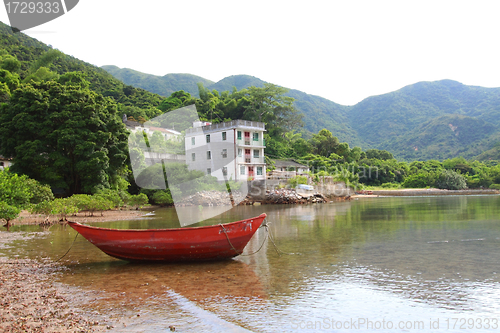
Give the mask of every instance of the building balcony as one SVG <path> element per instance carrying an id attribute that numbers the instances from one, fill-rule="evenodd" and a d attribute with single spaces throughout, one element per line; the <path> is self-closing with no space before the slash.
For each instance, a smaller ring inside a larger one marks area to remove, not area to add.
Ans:
<path id="1" fill-rule="evenodd" d="M 237 139 L 237 144 L 241 146 L 254 146 L 265 147 L 266 145 L 265 139 L 257 140 L 254 141 L 253 139 Z"/>
<path id="2" fill-rule="evenodd" d="M 244 120 L 233 120 L 228 122 L 218 123 L 206 126 L 199 127 L 186 129 L 186 134 L 190 134 L 200 132 L 218 131 L 227 130 L 235 128 L 244 128 L 252 130 L 252 129 L 256 129 L 261 131 L 265 131 L 265 124 L 261 122 L 250 121 Z"/>
<path id="3" fill-rule="evenodd" d="M 264 164 L 265 162 L 265 158 L 262 156 L 258 157 L 254 157 L 250 155 L 245 155 L 241 156 L 238 156 L 236 160 L 237 163 L 259 164 Z"/>

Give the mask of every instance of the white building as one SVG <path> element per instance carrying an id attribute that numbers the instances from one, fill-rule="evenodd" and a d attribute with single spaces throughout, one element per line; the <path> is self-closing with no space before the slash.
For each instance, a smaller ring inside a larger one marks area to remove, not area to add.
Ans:
<path id="1" fill-rule="evenodd" d="M 0 170 L 4 170 L 6 168 L 10 167 L 12 164 L 12 159 L 10 158 L 6 158 L 0 155 Z"/>
<path id="2" fill-rule="evenodd" d="M 185 142 L 186 154 L 186 162 L 190 170 L 200 170 L 216 177 L 219 181 L 230 180 L 240 181 L 247 180 L 262 180 L 266 178 L 266 166 L 264 158 L 265 141 L 263 136 L 265 131 L 265 123 L 242 120 L 234 120 L 229 122 L 214 124 L 203 122 L 195 122 L 192 128 L 186 130 Z"/>

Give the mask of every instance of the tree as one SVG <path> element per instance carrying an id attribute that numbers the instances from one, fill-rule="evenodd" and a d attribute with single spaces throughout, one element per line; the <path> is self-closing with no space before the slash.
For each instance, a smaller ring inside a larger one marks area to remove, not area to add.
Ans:
<path id="1" fill-rule="evenodd" d="M 28 183 L 28 177 L 24 175 L 20 176 L 8 170 L 3 170 L 5 171 L 0 171 L 0 202 L 4 202 L 9 205 L 17 207 L 23 209 L 27 207 L 30 203 L 31 198 L 33 197 L 33 193 Z"/>
<path id="2" fill-rule="evenodd" d="M 248 88 L 248 96 L 249 104 L 244 106 L 244 119 L 262 122 L 266 123 L 268 127 L 268 131 L 274 135 L 284 135 L 284 132 L 290 131 L 303 125 L 302 119 L 303 115 L 293 106 L 294 98 L 283 95 L 289 90 L 273 84 L 265 83 L 263 87 L 257 87 L 253 86 Z"/>
<path id="3" fill-rule="evenodd" d="M 110 188 L 115 175 L 122 169 L 127 158 L 126 153 L 127 134 L 124 126 L 116 114 L 116 104 L 109 99 L 88 89 L 89 84 L 80 73 L 68 73 L 61 76 L 58 81 L 33 82 L 23 85 L 14 92 L 8 104 L 3 104 L 0 113 L 0 154 L 14 159 L 12 170 L 18 173 L 27 175 L 32 178 L 55 187 L 64 189 L 67 194 L 82 193 L 93 193 L 97 187 Z"/>
<path id="4" fill-rule="evenodd" d="M 442 170 L 436 180 L 436 187 L 441 189 L 456 190 L 461 190 L 467 188 L 467 183 L 465 177 L 454 171 L 444 169 L 446 170 Z"/>
<path id="5" fill-rule="evenodd" d="M 334 137 L 330 131 L 326 129 L 322 129 L 310 139 L 310 143 L 313 148 L 313 153 L 325 157 L 329 157 L 332 153 L 336 152 L 339 145 L 339 141 L 337 137 Z"/>
<path id="6" fill-rule="evenodd" d="M 19 213 L 20 213 L 20 209 L 14 206 L 8 204 L 2 201 L 0 201 L 0 220 L 5 220 L 6 222 L 5 226 L 8 228 L 10 225 L 10 221 L 18 217 Z"/>

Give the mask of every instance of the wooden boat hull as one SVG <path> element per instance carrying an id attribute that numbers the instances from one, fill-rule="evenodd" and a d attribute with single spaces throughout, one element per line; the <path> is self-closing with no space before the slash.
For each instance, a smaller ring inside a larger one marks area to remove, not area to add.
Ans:
<path id="1" fill-rule="evenodd" d="M 70 226 L 98 248 L 110 256 L 129 261 L 163 261 L 174 262 L 216 260 L 228 259 L 240 254 L 251 238 L 264 221 L 266 214 L 261 214 L 260 216 L 235 222 L 219 225 L 196 227 L 165 229 L 112 229 L 87 226 L 74 222 L 68 222 Z"/>

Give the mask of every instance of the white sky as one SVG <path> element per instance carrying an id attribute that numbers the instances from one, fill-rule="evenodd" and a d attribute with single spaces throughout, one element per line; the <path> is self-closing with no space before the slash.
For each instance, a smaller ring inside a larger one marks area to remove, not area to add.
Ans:
<path id="1" fill-rule="evenodd" d="M 299 1 L 255 0 L 251 1 L 93 0 L 80 0 L 79 4 L 67 14 L 48 23 L 25 31 L 29 35 L 66 53 L 97 66 L 114 65 L 161 76 L 170 73 L 190 73 L 215 81 L 231 75 L 248 74 L 269 82 L 321 96 L 343 105 L 352 105 L 369 96 L 386 93 L 416 82 L 450 79 L 470 85 L 489 87 L 500 87 L 500 1 L 404 1 L 356 0 L 334 1 Z M 0 10 L 0 21 L 9 24 L 5 8 Z"/>

